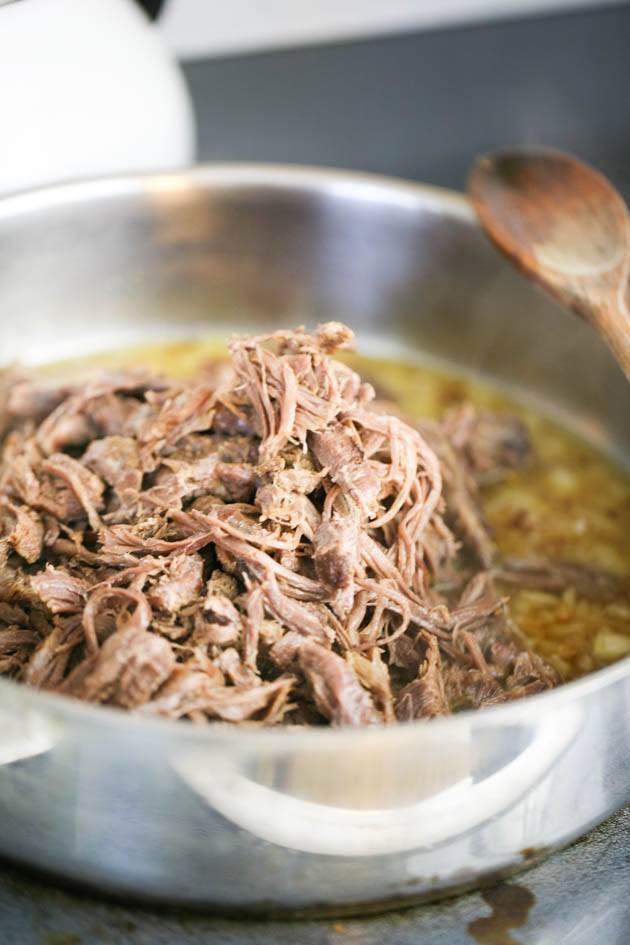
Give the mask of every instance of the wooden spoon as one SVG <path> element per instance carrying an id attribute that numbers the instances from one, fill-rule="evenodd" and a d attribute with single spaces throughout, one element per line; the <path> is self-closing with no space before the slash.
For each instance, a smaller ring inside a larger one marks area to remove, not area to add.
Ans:
<path id="1" fill-rule="evenodd" d="M 560 303 L 588 320 L 603 336 L 626 375 L 630 380 L 630 315 L 627 298 L 628 278 L 630 270 L 630 214 L 621 196 L 604 176 L 578 159 L 560 152 L 523 150 L 493 154 L 477 159 L 470 175 L 469 189 L 476 212 L 485 231 L 500 250 L 533 280 L 552 294 Z"/>

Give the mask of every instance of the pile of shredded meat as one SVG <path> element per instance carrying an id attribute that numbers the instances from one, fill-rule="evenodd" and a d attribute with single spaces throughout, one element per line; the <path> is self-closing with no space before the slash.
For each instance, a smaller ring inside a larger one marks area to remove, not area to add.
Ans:
<path id="1" fill-rule="evenodd" d="M 238 723 L 362 725 L 433 717 L 513 700 L 558 684 L 558 674 L 528 647 L 509 618 L 496 581 L 562 590 L 569 578 L 549 563 L 501 560 L 479 510 L 478 483 L 525 462 L 530 444 L 521 421 L 460 407 L 438 422 L 409 425 L 347 366 L 330 355 L 353 344 L 352 332 L 332 322 L 310 334 L 301 329 L 233 340 L 230 362 L 215 363 L 188 382 L 174 382 L 132 371 L 61 387 L 6 373 L 0 391 L 0 672 L 37 688 L 157 716 Z M 596 596 L 608 593 L 604 576 L 574 574 L 590 586 Z"/>

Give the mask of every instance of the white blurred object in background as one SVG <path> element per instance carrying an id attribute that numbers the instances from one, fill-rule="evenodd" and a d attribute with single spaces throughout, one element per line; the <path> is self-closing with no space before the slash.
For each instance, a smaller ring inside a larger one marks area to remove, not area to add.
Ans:
<path id="1" fill-rule="evenodd" d="M 157 32 L 131 0 L 0 0 L 0 195 L 57 181 L 128 172 L 164 170 L 189 164 L 194 157 L 195 135 L 192 108 L 181 72 L 161 42 Z"/>

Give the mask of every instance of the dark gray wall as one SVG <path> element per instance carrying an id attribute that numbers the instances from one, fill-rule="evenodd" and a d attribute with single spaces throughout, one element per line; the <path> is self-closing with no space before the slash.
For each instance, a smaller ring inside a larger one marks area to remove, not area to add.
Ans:
<path id="1" fill-rule="evenodd" d="M 471 159 L 479 152 L 512 144 L 544 144 L 569 149 L 601 166 L 630 196 L 630 5 L 577 13 L 518 20 L 365 41 L 194 62 L 185 68 L 198 110 L 201 158 L 205 160 L 252 160 L 327 164 L 387 173 L 462 188 Z"/>

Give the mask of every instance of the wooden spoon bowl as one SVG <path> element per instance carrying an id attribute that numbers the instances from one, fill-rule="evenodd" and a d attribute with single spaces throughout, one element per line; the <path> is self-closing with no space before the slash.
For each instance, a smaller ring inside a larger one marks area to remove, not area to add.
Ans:
<path id="1" fill-rule="evenodd" d="M 606 178 L 588 165 L 567 154 L 545 150 L 505 152 L 482 157 L 474 164 L 469 181 L 469 190 L 478 217 L 485 231 L 498 248 L 527 275 L 553 295 L 561 304 L 585 318 L 602 334 L 626 374 L 630 379 L 630 315 L 627 302 L 627 287 L 630 268 L 630 215 L 622 198 Z"/>

